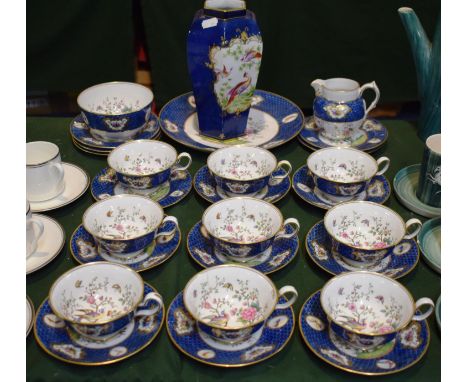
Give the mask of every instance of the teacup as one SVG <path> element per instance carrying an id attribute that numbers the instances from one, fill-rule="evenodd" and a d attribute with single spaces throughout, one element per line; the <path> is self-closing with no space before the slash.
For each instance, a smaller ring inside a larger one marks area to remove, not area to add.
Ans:
<path id="1" fill-rule="evenodd" d="M 56 316 L 64 320 L 66 324 L 82 336 L 101 341 L 113 336 L 137 317 L 142 317 L 156 314 L 163 306 L 162 296 L 154 292 L 144 294 L 144 282 L 140 275 L 128 267 L 118 264 L 107 262 L 94 262 L 72 268 L 57 279 L 52 286 L 49 293 L 49 305 Z M 153 301 L 154 307 L 148 307 L 150 301 Z"/>
<path id="2" fill-rule="evenodd" d="M 377 175 L 381 175 L 386 172 L 390 164 L 390 159 L 386 157 L 382 157 L 377 160 L 365 152 L 350 148 L 332 147 L 322 149 L 315 152 L 310 155 L 307 160 L 307 165 L 314 181 L 315 186 L 327 196 L 331 200 L 337 202 L 349 201 L 364 191 L 372 178 Z M 379 166 L 384 163 L 383 169 L 379 170 Z"/>
<path id="3" fill-rule="evenodd" d="M 30 142 L 26 144 L 26 161 L 27 199 L 32 202 L 38 202 L 52 199 L 62 193 L 65 187 L 64 178 L 64 170 L 61 161 L 60 152 L 58 146 L 50 142 L 40 141 Z"/>
<path id="4" fill-rule="evenodd" d="M 178 225 L 177 219 L 172 216 L 168 216 L 164 217 L 164 211 L 160 205 L 147 197 L 135 195 L 121 194 L 95 203 L 88 208 L 83 215 L 83 226 L 93 237 L 97 244 L 112 255 L 118 258 L 128 258 L 133 257 L 140 253 L 158 237 L 163 236 L 170 236 L 175 232 L 176 227 L 170 230 L 156 233 L 161 224 L 170 221 Z"/>
<path id="5" fill-rule="evenodd" d="M 200 332 L 217 342 L 234 344 L 244 341 L 262 330 L 265 323 L 275 309 L 285 309 L 291 306 L 297 299 L 297 290 L 292 286 L 284 286 L 278 291 L 272 281 L 262 273 L 251 268 L 239 265 L 220 265 L 203 270 L 191 278 L 184 288 L 183 297 L 185 307 L 196 321 Z M 283 303 L 278 303 L 279 298 L 288 293 L 292 294 L 291 299 Z"/>
<path id="6" fill-rule="evenodd" d="M 334 277 L 325 284 L 321 291 L 320 301 L 330 323 L 330 331 L 356 349 L 368 351 L 394 340 L 398 332 L 405 328 L 412 321 L 420 321 L 426 319 L 433 312 L 434 304 L 430 298 L 421 298 L 415 303 L 409 291 L 401 283 L 381 274 L 364 271 L 342 273 Z M 421 314 L 415 314 L 416 309 L 428 304 L 428 310 Z"/>
<path id="7" fill-rule="evenodd" d="M 321 129 L 320 135 L 328 139 L 333 143 L 338 143 L 341 141 L 351 141 L 356 137 L 368 114 L 376 105 L 380 96 L 380 92 L 375 82 L 371 82 L 361 86 L 356 81 L 345 78 L 333 78 L 325 80 L 319 79 L 314 80 L 311 84 L 315 91 L 316 96 L 313 103 L 314 119 L 316 125 Z M 366 89 L 372 89 L 375 93 L 375 98 L 369 107 L 366 107 L 366 103 L 362 95 Z"/>
<path id="8" fill-rule="evenodd" d="M 36 251 L 37 247 L 37 243 L 39 239 L 42 235 L 44 230 L 44 226 L 42 222 L 36 218 L 33 217 L 32 214 L 29 202 L 26 200 L 26 259 L 30 256 Z"/>
<path id="9" fill-rule="evenodd" d="M 296 218 L 289 218 L 284 221 L 281 211 L 271 203 L 250 197 L 235 197 L 219 201 L 207 208 L 202 217 L 202 223 L 210 238 L 216 253 L 226 256 L 230 260 L 240 262 L 246 262 L 270 252 L 274 240 L 282 238 L 290 238 L 298 233 L 300 226 Z M 285 233 L 285 228 L 288 224 L 294 228 L 291 233 Z"/>
<path id="10" fill-rule="evenodd" d="M 190 167 L 192 160 L 190 154 L 184 152 L 178 155 L 174 147 L 166 143 L 152 140 L 135 140 L 121 145 L 111 151 L 107 159 L 109 165 L 116 173 L 117 178 L 119 182 L 129 187 L 137 189 L 145 189 L 157 187 L 167 182 L 170 178 L 171 172 L 178 171 L 183 171 Z M 183 166 L 179 166 L 180 162 L 184 157 L 188 160 L 187 164 Z"/>
<path id="11" fill-rule="evenodd" d="M 423 203 L 431 206 L 440 208 L 441 204 L 441 134 L 435 134 L 428 137 L 426 141 L 419 177 L 418 186 L 416 194 L 419 200 Z"/>
<path id="12" fill-rule="evenodd" d="M 344 261 L 352 266 L 362 268 L 373 266 L 388 256 L 392 254 L 394 248 L 404 239 L 411 239 L 417 235 L 422 225 L 418 219 L 410 219 L 405 223 L 399 214 L 387 207 L 376 203 L 363 201 L 355 201 L 340 204 L 332 208 L 325 214 L 324 221 L 325 228 L 331 238 L 332 249 L 340 255 Z M 411 233 L 407 233 L 411 226 L 417 226 Z"/>
<path id="13" fill-rule="evenodd" d="M 221 189 L 229 196 L 253 196 L 267 186 L 277 184 L 289 175 L 292 169 L 291 164 L 285 160 L 278 162 L 275 156 L 267 150 L 257 147 L 234 146 L 216 150 L 216 151 L 210 154 L 207 160 L 207 165 L 210 171 L 214 176 L 217 186 Z M 287 174 L 273 176 L 272 173 L 279 168 L 284 168 Z"/>
<path id="14" fill-rule="evenodd" d="M 84 121 L 88 126 L 91 134 L 94 138 L 106 141 L 116 142 L 121 142 L 129 140 L 136 136 L 140 131 L 144 129 L 151 115 L 151 105 L 153 101 L 153 92 L 148 88 L 139 84 L 128 82 L 110 82 L 95 85 L 86 89 L 79 94 L 77 100 Z"/>

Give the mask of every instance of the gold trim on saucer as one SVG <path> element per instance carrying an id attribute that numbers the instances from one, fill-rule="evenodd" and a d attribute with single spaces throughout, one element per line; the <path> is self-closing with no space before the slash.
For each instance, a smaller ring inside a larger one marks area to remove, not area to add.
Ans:
<path id="1" fill-rule="evenodd" d="M 28 337 L 33 326 L 35 321 L 35 310 L 34 305 L 31 299 L 26 295 L 26 299 L 30 307 L 31 311 L 31 320 L 27 328 L 26 333 L 26 337 Z"/>
<path id="2" fill-rule="evenodd" d="M 294 178 L 299 171 L 304 167 L 308 168 L 307 167 L 307 165 L 302 165 L 304 166 L 299 167 L 293 175 L 292 178 L 292 187 L 295 192 L 296 195 L 303 200 L 309 204 L 327 211 L 332 208 L 337 206 L 343 203 L 356 202 L 360 202 L 357 200 L 351 200 L 346 202 L 342 202 L 337 204 L 333 206 L 329 206 L 328 208 L 324 207 L 323 205 L 315 202 L 310 201 L 301 196 L 296 188 L 294 181 Z M 390 191 L 385 199 L 380 203 L 373 202 L 365 200 L 362 200 L 362 202 L 374 203 L 375 204 L 383 206 L 388 200 L 391 194 L 391 188 L 390 186 Z M 386 175 L 379 175 L 383 177 L 384 177 L 389 185 L 390 185 L 390 183 L 386 177 L 384 176 Z M 325 202 L 322 203 L 325 204 Z"/>
<path id="3" fill-rule="evenodd" d="M 275 352 L 262 359 L 251 362 L 244 363 L 240 364 L 219 364 L 211 362 L 205 361 L 192 355 L 181 348 L 172 336 L 169 326 L 169 314 L 167 314 L 166 319 L 166 329 L 168 336 L 173 344 L 180 352 L 193 359 L 204 364 L 212 366 L 227 368 L 238 368 L 247 366 L 259 363 L 264 361 L 272 357 L 282 351 L 289 342 L 295 330 L 296 321 L 294 311 L 291 306 L 287 308 L 291 311 L 292 317 L 292 329 L 288 337 L 282 346 L 278 348 Z M 168 311 L 169 312 L 176 299 L 178 295 L 178 293 L 174 298 L 169 306 Z M 187 311 L 186 311 L 189 316 L 191 314 Z M 193 330 L 197 330 L 195 326 Z"/>
<path id="4" fill-rule="evenodd" d="M 321 290 L 321 288 L 308 297 L 301 308 L 298 319 L 299 323 L 299 328 L 301 336 L 303 340 L 306 345 L 310 350 L 314 354 L 320 359 L 330 365 L 341 370 L 354 374 L 361 375 L 372 376 L 376 376 L 394 374 L 405 370 L 411 367 L 420 361 L 425 354 L 426 354 L 430 344 L 430 329 L 427 320 L 422 320 L 426 323 L 427 331 L 427 340 L 425 348 L 419 357 L 411 363 L 403 368 L 396 370 L 387 371 L 383 372 L 362 372 L 358 371 L 333 363 L 327 359 L 314 349 L 309 343 L 306 339 L 302 329 L 301 320 L 303 313 L 304 308 L 307 302 Z"/>
<path id="5" fill-rule="evenodd" d="M 189 237 L 191 233 L 195 228 L 195 227 L 199 222 L 201 225 L 201 220 L 200 220 L 192 227 L 187 235 L 186 241 L 186 245 L 187 251 L 192 259 L 193 260 L 199 265 L 203 268 L 207 269 L 211 267 L 208 267 L 196 260 L 190 249 L 188 241 Z M 299 235 L 296 235 L 298 240 L 298 246 L 296 250 L 293 255 L 288 262 L 277 268 L 271 271 L 263 273 L 266 275 L 271 274 L 282 269 L 288 265 L 293 261 L 297 254 L 300 246 L 300 240 L 298 236 Z M 237 265 L 237 263 L 225 263 L 223 264 Z M 254 267 L 249 267 L 252 268 Z"/>
<path id="6" fill-rule="evenodd" d="M 217 203 L 210 200 L 203 194 L 199 192 L 195 186 L 195 180 L 199 172 L 205 167 L 207 167 L 207 165 L 203 165 L 194 175 L 192 181 L 192 187 L 199 196 L 205 200 L 212 204 Z M 291 189 L 292 185 L 292 180 L 290 175 L 288 175 L 289 181 L 289 187 L 287 191 L 279 198 L 273 201 L 268 201 L 268 203 L 276 204 L 278 202 L 288 195 Z M 262 200 L 266 201 L 264 199 L 260 199 L 258 200 Z M 268 184 L 267 187 L 269 187 Z M 223 197 L 222 200 L 224 200 Z M 216 188 L 215 191 L 216 193 Z"/>
<path id="7" fill-rule="evenodd" d="M 90 178 L 86 171 L 80 167 L 71 163 L 66 162 L 62 162 L 62 166 L 64 164 L 70 166 L 72 166 L 81 171 L 86 178 L 87 180 L 86 186 L 83 189 L 76 197 L 59 205 L 50 208 L 40 209 L 33 209 L 31 206 L 31 211 L 34 213 L 49 211 L 61 208 L 75 201 L 81 197 L 86 191 L 88 188 L 90 184 Z M 61 196 L 63 193 L 61 194 L 56 197 L 57 198 Z M 65 188 L 64 191 L 66 189 L 66 185 L 65 184 Z M 55 198 L 51 199 L 51 200 L 55 199 Z M 41 203 L 43 202 L 39 202 L 37 203 Z"/>
<path id="8" fill-rule="evenodd" d="M 48 299 L 48 297 L 46 297 L 41 304 L 37 310 L 36 315 L 34 318 L 34 336 L 37 343 L 46 353 L 55 358 L 66 363 L 85 366 L 98 366 L 112 364 L 126 359 L 142 351 L 152 343 L 156 338 L 160 332 L 164 325 L 165 318 L 165 307 L 163 303 L 161 306 L 162 312 L 162 316 L 161 323 L 158 329 L 152 337 L 140 348 L 133 352 L 129 354 L 128 353 L 121 357 L 110 359 L 112 360 L 96 363 L 88 363 L 70 360 L 62 357 L 52 352 L 44 346 L 44 345 L 39 339 L 37 333 L 37 325 L 36 327 L 37 317 L 44 304 Z M 159 294 L 155 287 L 150 284 L 145 282 L 144 284 L 150 286 L 155 292 Z"/>
<path id="9" fill-rule="evenodd" d="M 164 126 L 163 122 L 160 117 L 163 113 L 164 109 L 172 102 L 176 99 L 184 96 L 193 95 L 193 92 L 186 92 L 170 99 L 161 109 L 159 113 L 159 120 L 160 128 L 167 137 L 180 144 L 198 151 L 209 152 L 213 152 L 219 148 L 210 147 L 204 148 L 195 146 L 195 145 L 179 140 L 169 134 L 166 130 Z M 289 99 L 276 93 L 259 89 L 257 89 L 265 93 L 268 93 L 281 98 L 285 100 L 296 107 L 300 116 L 302 116 L 302 125 L 299 129 L 298 132 L 286 140 L 277 143 L 271 146 L 268 146 L 270 142 L 274 141 L 274 137 L 268 141 L 258 147 L 268 150 L 278 147 L 285 144 L 293 139 L 298 136 L 304 127 L 305 121 L 305 117 L 302 111 L 297 104 L 293 102 Z M 275 118 L 269 113 L 261 111 L 269 115 L 281 125 L 283 122 L 279 121 Z M 177 126 L 178 129 L 183 129 L 183 127 Z M 196 108 L 193 108 L 195 113 L 196 113 Z M 228 145 L 224 147 L 231 147 L 231 145 Z M 251 106 L 252 108 L 256 108 L 255 106 Z M 246 146 L 245 144 L 240 146 Z M 264 147 L 266 144 L 268 147 Z M 190 116 L 193 114 L 192 112 Z M 193 140 L 192 138 L 189 139 Z"/>
<path id="10" fill-rule="evenodd" d="M 301 144 L 307 148 L 312 150 L 313 151 L 319 150 L 325 148 L 340 147 L 338 146 L 331 146 L 321 147 L 317 146 L 310 142 L 300 136 L 299 135 L 298 139 Z M 376 146 L 370 149 L 366 150 L 360 150 L 365 152 L 366 153 L 370 154 L 376 151 L 382 147 L 382 145 L 386 143 L 389 135 L 387 129 L 387 134 L 384 140 L 381 142 Z M 342 146 L 348 148 L 353 148 L 359 150 L 358 146 Z"/>
<path id="11" fill-rule="evenodd" d="M 161 265 L 167 261 L 172 258 L 179 248 L 181 241 L 182 237 L 182 233 L 179 227 L 177 227 L 179 232 L 179 239 L 177 244 L 175 248 L 167 258 L 163 261 L 155 265 L 138 270 L 133 270 L 138 273 L 146 271 L 152 269 Z M 89 263 L 82 262 L 76 257 L 72 249 L 72 238 L 73 238 L 75 234 L 82 225 L 83 224 L 79 224 L 73 232 L 71 236 L 70 235 L 69 245 L 69 249 L 72 256 L 75 261 L 79 264 L 87 264 Z M 113 263 L 128 266 L 128 265 L 115 262 L 110 262 Z M 108 261 L 104 259 L 103 259 L 99 261 Z"/>
<path id="12" fill-rule="evenodd" d="M 161 206 L 164 209 L 174 205 L 180 202 L 186 198 L 191 192 L 193 187 L 193 179 L 190 183 L 190 187 L 187 193 L 180 199 L 174 202 L 163 207 Z M 92 197 L 97 201 L 101 201 L 106 199 L 101 199 L 96 196 L 93 192 L 92 188 L 90 189 Z M 142 195 L 136 194 L 128 194 L 126 195 L 142 196 L 150 199 L 153 201 L 149 196 Z M 184 171 L 190 175 L 189 171 L 188 170 L 184 170 Z M 157 201 L 155 202 L 159 204 L 159 201 L 164 198 L 164 197 Z M 109 197 L 117 196 L 119 196 L 114 194 Z M 94 182 L 94 179 L 99 175 L 96 175 L 93 179 Z M 106 168 L 111 168 L 106 166 Z M 169 194 L 165 196 L 166 198 Z M 115 183 L 114 186 L 115 188 Z"/>
<path id="13" fill-rule="evenodd" d="M 47 219 L 51 221 L 58 226 L 62 234 L 62 242 L 55 254 L 48 260 L 44 263 L 41 264 L 37 267 L 29 271 L 30 272 L 26 271 L 26 275 L 28 275 L 44 267 L 54 260 L 61 252 L 64 247 L 64 246 L 66 239 L 66 235 L 64 230 L 61 224 L 56 220 L 46 215 L 33 213 L 36 215 L 40 215 L 41 217 L 42 218 Z"/>
<path id="14" fill-rule="evenodd" d="M 318 224 L 323 223 L 323 219 L 322 219 L 311 227 L 305 236 L 304 241 L 305 248 L 308 255 L 315 264 L 320 268 L 329 274 L 336 276 L 338 275 L 337 273 L 333 273 L 328 269 L 322 266 L 318 260 L 311 253 L 307 244 L 307 239 L 310 233 Z M 395 280 L 396 280 L 401 278 L 412 272 L 418 264 L 420 259 L 420 250 L 417 244 L 415 243 L 416 244 L 417 252 L 417 258 L 413 266 L 405 272 L 400 275 L 397 277 L 390 277 Z M 351 270 L 347 270 L 342 273 L 346 272 L 348 272 Z M 375 272 L 380 274 L 382 273 L 380 272 Z M 410 240 L 415 241 L 414 239 L 410 239 Z M 332 256 L 332 254 L 329 255 Z M 356 271 L 358 271 L 357 268 Z"/>

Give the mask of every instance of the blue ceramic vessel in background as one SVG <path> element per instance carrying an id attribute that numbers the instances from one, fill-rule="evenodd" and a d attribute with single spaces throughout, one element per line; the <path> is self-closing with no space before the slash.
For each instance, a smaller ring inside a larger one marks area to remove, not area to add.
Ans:
<path id="1" fill-rule="evenodd" d="M 201 134 L 218 139 L 229 139 L 238 137 L 245 134 L 251 102 L 255 89 L 261 62 L 263 46 L 260 31 L 257 25 L 254 14 L 246 9 L 245 1 L 237 0 L 206 0 L 203 8 L 196 13 L 188 35 L 187 44 L 187 53 L 188 65 L 197 109 L 199 129 Z"/>

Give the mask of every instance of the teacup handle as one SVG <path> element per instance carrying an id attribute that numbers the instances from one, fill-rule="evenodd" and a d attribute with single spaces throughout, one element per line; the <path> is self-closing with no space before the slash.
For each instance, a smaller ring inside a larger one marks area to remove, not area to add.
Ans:
<path id="1" fill-rule="evenodd" d="M 422 226 L 422 224 L 420 220 L 415 218 L 411 218 L 413 219 L 409 219 L 406 223 L 406 232 L 408 231 L 409 227 L 413 225 L 417 225 L 417 228 L 411 233 L 404 236 L 404 239 L 411 239 L 415 237 L 419 232 Z"/>
<path id="2" fill-rule="evenodd" d="M 179 154 L 177 158 L 176 162 L 172 170 L 173 171 L 183 171 L 187 170 L 190 166 L 192 162 L 192 159 L 189 153 L 185 152 L 184 152 L 180 154 Z M 187 158 L 188 161 L 186 165 L 184 166 L 179 166 L 181 161 L 183 158 Z"/>
<path id="3" fill-rule="evenodd" d="M 421 321 L 427 318 L 431 315 L 433 311 L 435 306 L 433 301 L 429 298 L 425 297 L 418 299 L 415 304 L 415 309 L 417 309 L 425 305 L 429 305 L 429 307 L 427 311 L 423 313 L 417 315 L 415 314 L 412 319 L 416 321 Z"/>
<path id="4" fill-rule="evenodd" d="M 134 317 L 141 317 L 153 315 L 158 313 L 163 305 L 163 301 L 161 296 L 158 294 L 154 292 L 150 292 L 145 296 L 143 302 L 137 306 L 140 308 L 145 307 L 148 302 L 151 301 L 156 301 L 157 303 L 158 304 L 154 307 L 149 309 L 140 310 L 135 313 Z"/>
<path id="5" fill-rule="evenodd" d="M 375 93 L 376 95 L 374 100 L 371 104 L 366 110 L 365 115 L 366 113 L 366 117 L 370 111 L 375 108 L 380 97 L 380 93 L 379 89 L 374 81 L 370 82 L 361 86 L 359 93 L 361 97 L 363 93 L 363 92 L 368 89 L 372 89 Z"/>
<path id="6" fill-rule="evenodd" d="M 378 175 L 382 175 L 388 170 L 390 163 L 390 159 L 387 157 L 381 157 L 376 161 L 377 163 L 377 167 L 381 166 L 379 165 L 383 163 L 384 163 L 384 167 L 375 174 Z"/>
<path id="7" fill-rule="evenodd" d="M 288 299 L 288 301 L 284 303 L 277 303 L 275 307 L 275 309 L 282 309 L 289 308 L 297 300 L 298 294 L 297 290 L 292 286 L 286 285 L 288 286 L 283 286 L 279 291 L 279 296 L 285 296 L 285 294 L 289 293 L 293 294 L 292 295 L 291 299 Z"/>
<path id="8" fill-rule="evenodd" d="M 161 224 L 161 226 L 165 223 L 171 221 L 169 222 L 173 222 L 175 225 L 175 227 L 171 230 L 167 232 L 162 232 L 156 233 L 155 238 L 163 236 L 169 236 L 175 233 L 178 227 L 178 221 L 176 217 L 172 216 L 166 216 L 163 220 Z"/>
<path id="9" fill-rule="evenodd" d="M 40 238 L 44 231 L 44 226 L 42 222 L 33 218 L 31 218 L 28 222 L 28 224 L 30 224 L 36 227 L 37 227 L 38 233 L 37 237 L 36 235 L 35 237 L 37 241 Z"/>
<path id="10" fill-rule="evenodd" d="M 52 168 L 55 168 L 58 172 L 60 180 L 58 181 L 61 182 L 63 180 L 64 176 L 64 171 L 63 167 L 61 163 L 52 163 Z"/>
<path id="11" fill-rule="evenodd" d="M 297 219 L 293 218 L 289 218 L 285 220 L 283 224 L 283 229 L 289 224 L 293 226 L 294 228 L 293 232 L 288 234 L 289 233 L 280 233 L 276 235 L 275 240 L 280 238 L 284 238 L 288 239 L 294 236 L 299 232 L 300 226 L 300 225 Z"/>
<path id="12" fill-rule="evenodd" d="M 288 177 L 292 170 L 292 166 L 289 161 L 285 160 L 281 160 L 278 164 L 275 170 L 284 169 L 286 172 L 286 174 L 282 175 L 271 176 L 269 181 L 269 185 L 273 185 L 278 183 L 274 181 L 277 181 L 282 180 Z"/>

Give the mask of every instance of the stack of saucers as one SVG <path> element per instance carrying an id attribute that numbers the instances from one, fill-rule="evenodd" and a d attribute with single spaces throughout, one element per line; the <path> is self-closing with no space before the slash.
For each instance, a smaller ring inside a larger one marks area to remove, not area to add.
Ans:
<path id="1" fill-rule="evenodd" d="M 83 151 L 98 155 L 107 155 L 116 147 L 127 141 L 135 139 L 157 139 L 160 134 L 160 128 L 157 116 L 150 111 L 153 100 L 153 94 L 151 90 L 139 84 L 124 82 L 111 82 L 96 85 L 89 88 L 80 93 L 77 100 L 81 113 L 73 119 L 70 125 L 70 132 L 74 145 Z"/>

